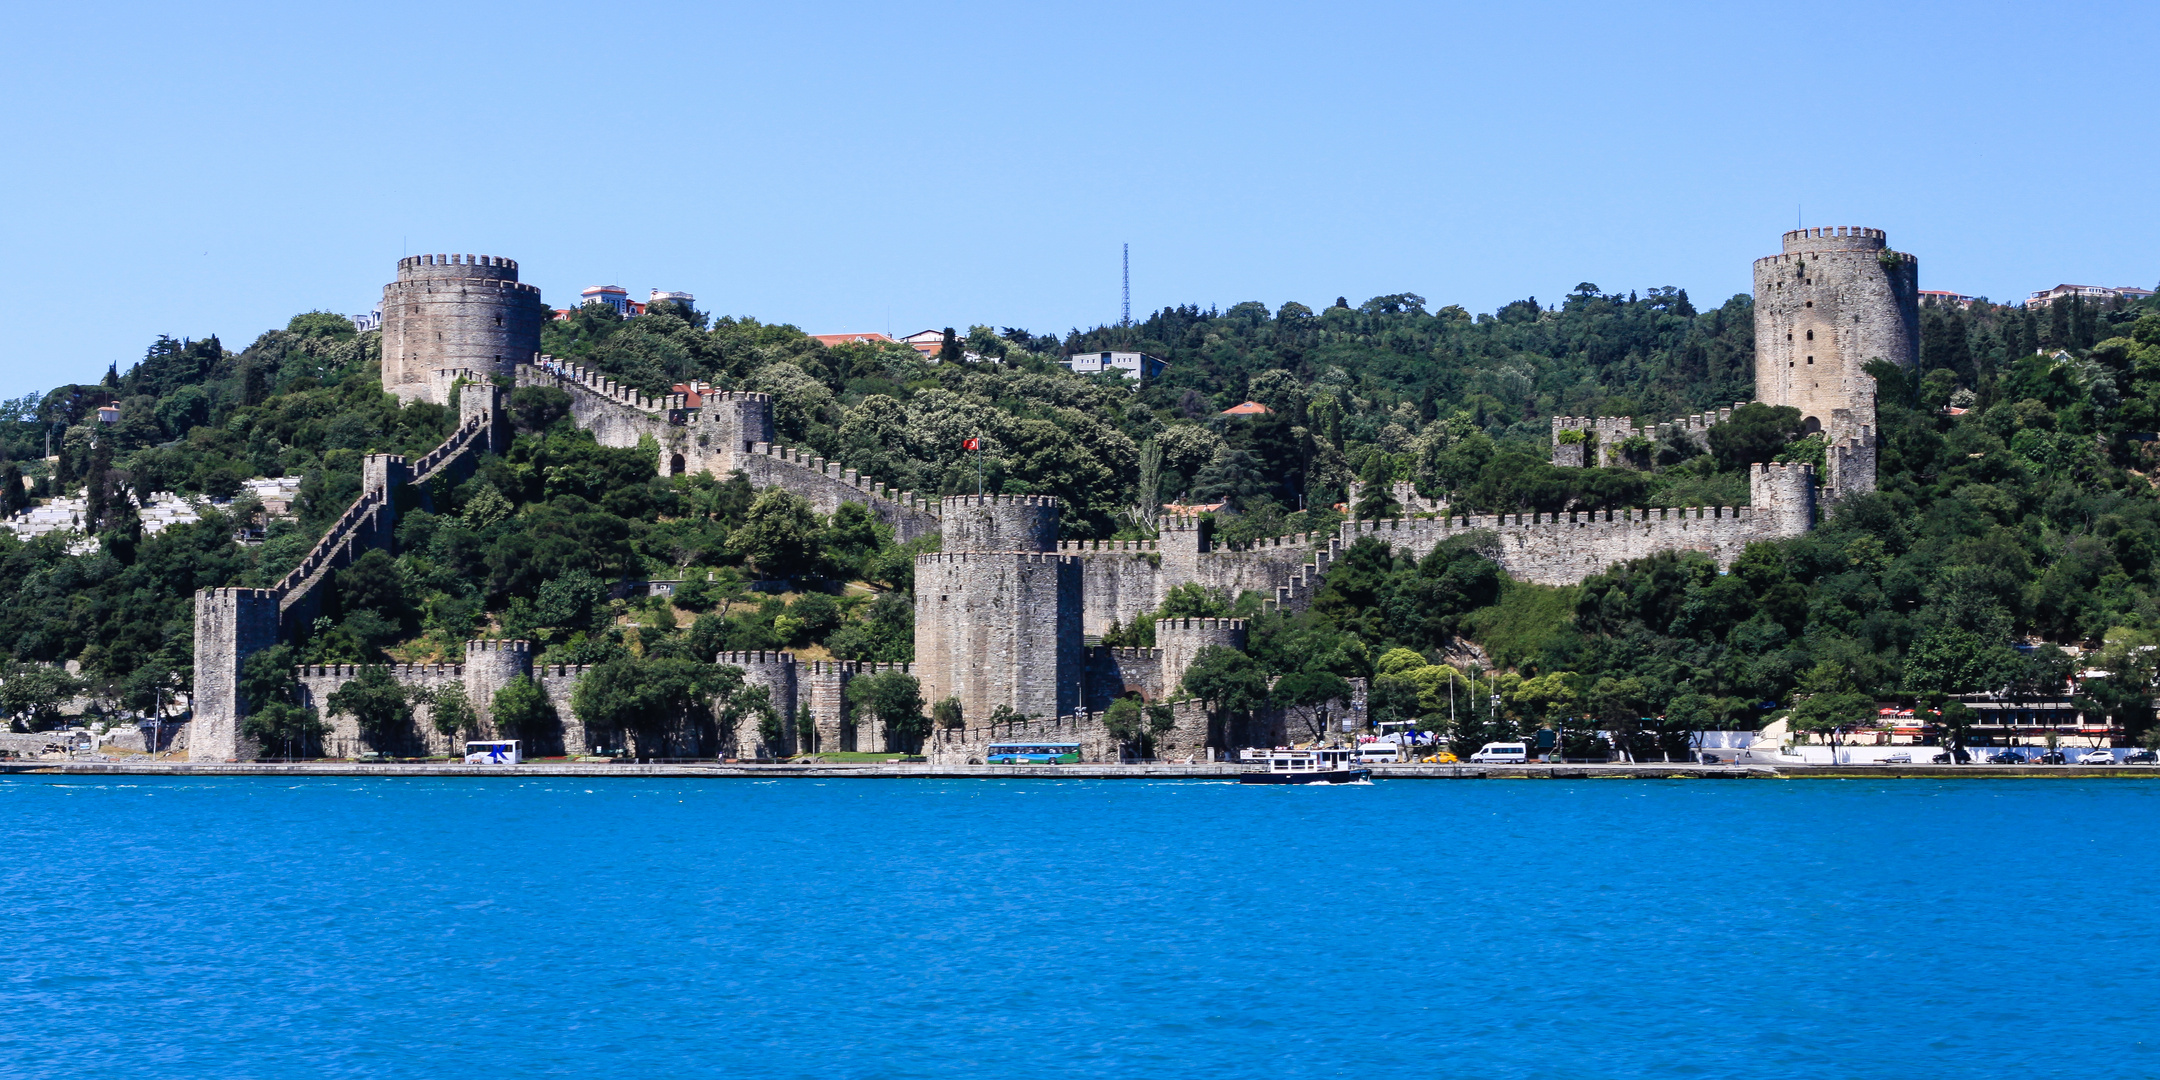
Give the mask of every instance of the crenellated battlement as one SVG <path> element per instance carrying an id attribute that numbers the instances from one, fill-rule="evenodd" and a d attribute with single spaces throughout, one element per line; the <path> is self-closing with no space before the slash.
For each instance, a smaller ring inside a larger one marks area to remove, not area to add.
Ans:
<path id="1" fill-rule="evenodd" d="M 783 650 L 752 650 L 750 651 L 723 651 L 717 654 L 714 663 L 720 666 L 733 666 L 737 667 L 772 664 L 793 665 L 798 662 L 794 653 Z"/>
<path id="2" fill-rule="evenodd" d="M 1026 564 L 1066 564 L 1079 565 L 1083 561 L 1081 557 L 1051 552 L 1001 551 L 965 551 L 961 552 L 936 552 L 915 556 L 919 565 L 926 561 L 932 564 L 959 564 L 973 562 L 987 564 L 1010 565 L 1015 563 Z"/>
<path id="3" fill-rule="evenodd" d="M 948 495 L 941 500 L 939 516 L 945 549 L 953 551 L 1009 551 L 1056 552 L 1063 502 L 1052 495 Z"/>
<path id="4" fill-rule="evenodd" d="M 473 639 L 464 643 L 467 654 L 480 653 L 494 653 L 518 656 L 529 656 L 533 650 L 533 642 L 521 639 Z"/>
<path id="5" fill-rule="evenodd" d="M 1638 427 L 1631 416 L 1585 417 L 1551 417 L 1552 464 L 1559 467 L 1579 467 L 1594 464 L 1610 467 L 1630 465 L 1619 448 L 1621 444 L 1632 438 L 1641 438 L 1654 442 L 1688 442 L 1701 449 L 1708 450 L 1708 433 L 1711 427 L 1730 420 L 1732 413 L 1747 403 L 1737 401 L 1733 406 Z M 1589 434 L 1590 440 L 1566 440 L 1564 435 L 1577 432 Z"/>
<path id="6" fill-rule="evenodd" d="M 506 274 L 514 281 L 519 267 L 515 260 L 489 255 L 425 254 L 398 259 L 397 268 L 401 278 L 409 274 L 440 273 L 446 276 L 457 273 L 464 273 L 474 276 Z"/>
<path id="7" fill-rule="evenodd" d="M 1158 619 L 1155 624 L 1158 634 L 1166 630 L 1207 634 L 1218 633 L 1226 634 L 1243 633 L 1248 629 L 1248 621 L 1244 619 L 1207 617 L 1180 617 Z"/>
<path id="8" fill-rule="evenodd" d="M 1839 250 L 1872 251 L 1887 248 L 1886 233 L 1882 230 L 1862 227 L 1841 226 L 1803 228 L 1783 233 L 1784 251 L 1788 253 Z"/>
<path id="9" fill-rule="evenodd" d="M 246 600 L 262 600 L 275 599 L 279 591 L 273 588 L 218 587 L 199 590 L 197 595 L 215 600 L 230 602 Z"/>
<path id="10" fill-rule="evenodd" d="M 1085 540 L 1081 541 L 1061 541 L 1057 546 L 1057 554 L 1083 555 L 1160 552 L 1160 540 Z"/>
<path id="11" fill-rule="evenodd" d="M 369 667 L 382 667 L 399 683 L 409 685 L 424 685 L 462 679 L 466 668 L 461 664 L 439 664 L 401 664 L 379 665 L 344 664 L 320 665 L 300 665 L 294 669 L 296 678 L 304 680 L 349 680 L 359 678 Z"/>
<path id="12" fill-rule="evenodd" d="M 949 509 L 972 507 L 997 507 L 1004 506 L 1061 509 L 1061 499 L 1053 496 L 1004 494 L 986 494 L 982 495 L 956 495 L 946 496 L 940 501 Z"/>

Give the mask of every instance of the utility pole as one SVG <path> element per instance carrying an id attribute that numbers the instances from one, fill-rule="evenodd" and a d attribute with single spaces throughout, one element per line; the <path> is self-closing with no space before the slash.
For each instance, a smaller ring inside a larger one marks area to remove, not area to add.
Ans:
<path id="1" fill-rule="evenodd" d="M 1121 317 L 1121 327 L 1127 327 L 1131 325 L 1130 290 L 1130 279 L 1129 242 L 1123 245 L 1123 293 Z"/>

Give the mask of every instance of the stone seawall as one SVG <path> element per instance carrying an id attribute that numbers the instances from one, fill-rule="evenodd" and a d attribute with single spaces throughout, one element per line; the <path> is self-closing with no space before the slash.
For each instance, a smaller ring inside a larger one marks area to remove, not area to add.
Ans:
<path id="1" fill-rule="evenodd" d="M 1102 711 L 1085 711 L 1059 717 L 1004 724 L 971 723 L 963 728 L 934 730 L 923 751 L 931 764 L 948 766 L 983 763 L 988 745 L 997 742 L 1079 743 L 1083 762 L 1117 762 L 1132 749 L 1111 736 L 1102 723 Z M 1186 699 L 1171 703 L 1176 724 L 1156 741 L 1156 759 L 1164 760 L 1208 762 L 1209 716 L 1199 701 Z"/>

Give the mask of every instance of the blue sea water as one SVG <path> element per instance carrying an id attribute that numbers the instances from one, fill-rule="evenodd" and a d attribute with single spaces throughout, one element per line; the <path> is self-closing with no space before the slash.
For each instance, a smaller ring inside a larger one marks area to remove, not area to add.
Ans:
<path id="1" fill-rule="evenodd" d="M 2151 844 L 2160 831 L 2160 785 L 2121 781 L 1399 781 L 1321 790 L 1169 782 L 0 778 L 1 1075 L 15 1077 L 1312 1077 L 2115 1077 L 2159 1074 L 2160 956 Z"/>

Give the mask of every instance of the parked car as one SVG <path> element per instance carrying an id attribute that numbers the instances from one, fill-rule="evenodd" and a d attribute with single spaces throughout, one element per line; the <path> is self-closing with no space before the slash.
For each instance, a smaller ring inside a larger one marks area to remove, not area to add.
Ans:
<path id="1" fill-rule="evenodd" d="M 2124 760 L 2124 764 L 2153 764 L 2160 763 L 2160 755 L 2150 750 L 2143 750 L 2130 755 Z"/>
<path id="2" fill-rule="evenodd" d="M 1881 764 L 1913 764 L 1913 759 L 1910 752 L 1902 752 L 1883 757 L 1879 760 Z"/>
<path id="3" fill-rule="evenodd" d="M 2068 759 L 2060 750 L 2050 750 L 2036 758 L 2039 764 L 2057 765 L 2066 764 Z"/>
<path id="4" fill-rule="evenodd" d="M 1459 763 L 1458 757 L 1452 751 L 1442 750 L 1423 759 L 1424 763 L 1448 764 Z"/>
<path id="5" fill-rule="evenodd" d="M 1948 764 L 1955 763 L 1956 759 L 1950 751 L 1944 751 L 1934 754 L 1930 759 L 1930 763 L 1935 764 Z"/>
<path id="6" fill-rule="evenodd" d="M 2026 764 L 2027 760 L 2022 754 L 2015 750 L 2005 750 L 1986 759 L 1988 764 Z"/>
<path id="7" fill-rule="evenodd" d="M 2078 757 L 2077 763 L 2087 765 L 2112 765 L 2116 763 L 2113 755 L 2110 751 L 2103 749 L 2096 749 Z"/>

